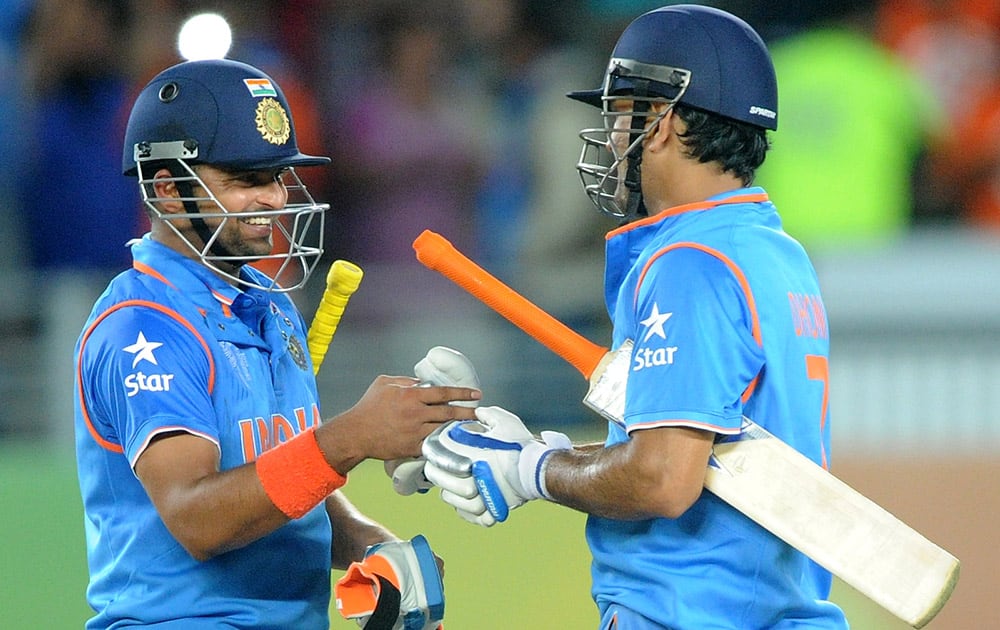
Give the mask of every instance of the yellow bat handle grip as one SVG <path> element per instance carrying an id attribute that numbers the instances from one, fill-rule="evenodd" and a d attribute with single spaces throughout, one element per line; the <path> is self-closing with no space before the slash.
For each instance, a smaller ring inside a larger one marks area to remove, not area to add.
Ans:
<path id="1" fill-rule="evenodd" d="M 354 264 L 344 260 L 336 260 L 331 266 L 327 276 L 327 285 L 307 335 L 307 343 L 313 362 L 314 375 L 317 374 L 328 350 L 330 342 L 335 332 L 350 297 L 358 288 L 363 276 L 361 268 Z"/>

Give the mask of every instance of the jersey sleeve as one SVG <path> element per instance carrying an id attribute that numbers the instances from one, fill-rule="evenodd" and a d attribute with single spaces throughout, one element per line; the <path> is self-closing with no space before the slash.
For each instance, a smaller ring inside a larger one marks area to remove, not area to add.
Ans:
<path id="1" fill-rule="evenodd" d="M 126 306 L 109 313 L 88 331 L 80 348 L 80 378 L 90 429 L 99 440 L 119 445 L 133 466 L 154 435 L 169 431 L 183 431 L 204 437 L 219 445 L 219 432 L 211 397 L 214 380 L 214 361 L 204 338 L 193 325 L 176 312 L 147 306 Z"/>
<path id="2" fill-rule="evenodd" d="M 754 337 L 754 316 L 752 298 L 737 277 L 738 271 L 731 262 L 706 251 L 689 247 L 678 247 L 654 256 L 645 268 L 634 295 L 635 328 L 631 331 L 634 348 L 626 391 L 626 431 L 664 426 L 687 426 L 727 434 L 739 432 L 742 418 L 742 396 L 763 366 L 763 352 Z"/>

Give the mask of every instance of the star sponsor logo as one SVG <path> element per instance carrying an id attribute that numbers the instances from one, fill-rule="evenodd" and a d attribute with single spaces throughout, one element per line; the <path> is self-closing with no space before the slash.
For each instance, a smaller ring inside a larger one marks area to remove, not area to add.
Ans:
<path id="1" fill-rule="evenodd" d="M 674 313 L 659 313 L 658 304 L 654 302 L 650 315 L 639 323 L 647 329 L 642 341 L 644 343 L 649 340 L 651 336 L 655 335 L 662 339 L 666 340 L 666 335 L 663 328 L 664 324 Z"/>
<path id="2" fill-rule="evenodd" d="M 170 384 L 174 377 L 174 374 L 147 374 L 140 370 L 125 377 L 124 382 L 127 397 L 132 397 L 143 391 L 157 392 L 170 390 Z M 146 339 L 141 330 L 137 337 L 136 342 L 123 348 L 125 352 L 133 355 L 132 368 L 134 369 L 144 361 L 158 366 L 154 351 L 163 346 L 163 342 L 154 342 Z"/>
<path id="3" fill-rule="evenodd" d="M 127 396 L 132 397 L 136 395 L 141 391 L 160 392 L 169 391 L 171 382 L 174 378 L 174 374 L 145 374 L 140 371 L 136 373 L 128 375 L 124 381 Z"/>
<path id="4" fill-rule="evenodd" d="M 151 342 L 146 339 L 143 332 L 140 331 L 135 343 L 123 348 L 124 351 L 134 355 L 132 366 L 134 369 L 139 362 L 145 360 L 157 366 L 157 361 L 153 352 L 164 344 L 160 342 Z"/>
<path id="5" fill-rule="evenodd" d="M 635 349 L 632 359 L 632 371 L 639 371 L 646 368 L 673 364 L 675 354 L 679 348 L 675 346 L 667 346 L 657 347 L 653 345 L 644 345 Z M 640 343 L 645 344 L 652 339 L 657 338 L 666 341 L 666 333 L 663 325 L 673 316 L 673 312 L 660 313 L 658 304 L 654 302 L 649 315 L 639 322 L 646 330 Z"/>

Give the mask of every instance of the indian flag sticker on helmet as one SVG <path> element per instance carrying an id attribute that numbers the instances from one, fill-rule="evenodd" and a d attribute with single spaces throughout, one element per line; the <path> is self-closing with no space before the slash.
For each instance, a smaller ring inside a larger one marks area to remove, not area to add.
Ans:
<path id="1" fill-rule="evenodd" d="M 250 78 L 242 80 L 253 97 L 272 97 L 277 96 L 277 92 L 270 80 L 263 78 Z"/>
<path id="2" fill-rule="evenodd" d="M 277 145 L 284 145 L 290 137 L 291 129 L 288 115 L 280 103 L 272 98 L 264 98 L 258 104 L 255 118 L 258 131 L 267 142 Z"/>

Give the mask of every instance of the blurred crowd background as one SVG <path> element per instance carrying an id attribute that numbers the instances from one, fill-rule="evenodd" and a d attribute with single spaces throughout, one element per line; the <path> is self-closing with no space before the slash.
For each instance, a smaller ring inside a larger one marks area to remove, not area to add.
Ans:
<path id="1" fill-rule="evenodd" d="M 216 12 L 232 25 L 230 57 L 257 65 L 276 78 L 289 97 L 303 150 L 334 157 L 330 168 L 301 169 L 315 197 L 332 205 L 325 226 L 326 253 L 315 282 L 294 297 L 309 318 L 323 288 L 321 273 L 337 257 L 351 260 L 367 270 L 321 378 L 328 414 L 355 400 L 376 372 L 407 373 L 430 344 L 457 346 L 480 364 L 497 402 L 519 409 L 530 423 L 579 422 L 579 385 L 559 361 L 416 261 L 410 243 L 424 228 L 438 231 L 475 260 L 598 342 L 608 339 L 602 289 L 603 233 L 616 226 L 590 206 L 575 171 L 580 129 L 597 123 L 597 111 L 564 98 L 568 90 L 597 86 L 616 38 L 630 19 L 662 2 L 642 0 L 434 0 L 430 1 L 236 0 L 7 0 L 0 9 L 0 114 L 7 130 L 0 145 L 0 390 L 0 437 L 40 438 L 69 446 L 73 344 L 92 303 L 111 277 L 131 263 L 125 243 L 148 227 L 135 183 L 120 174 L 123 129 L 132 100 L 152 75 L 181 60 L 177 42 L 181 25 L 196 13 Z M 996 326 L 993 291 L 984 291 L 1000 241 L 1000 2 L 978 0 L 844 0 L 828 2 L 729 0 L 713 3 L 743 17 L 762 34 L 772 51 L 779 77 L 779 128 L 758 179 L 778 206 L 787 230 L 811 250 L 827 292 L 836 359 L 844 375 L 833 386 L 847 402 L 833 409 L 842 440 L 858 434 L 839 416 L 862 417 L 922 398 L 918 410 L 933 408 L 922 378 L 888 382 L 910 365 L 926 373 L 963 343 L 982 355 Z M 938 404 L 955 413 L 954 390 L 968 379 L 953 377 Z M 982 380 L 997 361 L 971 362 L 968 374 Z M 873 444 L 872 423 L 853 420 L 865 430 L 856 443 Z M 911 353 L 901 362 L 884 358 L 897 350 Z M 914 350 L 913 334 L 935 348 Z M 974 416 L 979 407 L 958 395 Z"/>
<path id="2" fill-rule="evenodd" d="M 369 272 L 347 320 L 381 338 L 369 363 L 376 372 L 413 364 L 395 336 L 427 346 L 411 322 L 484 319 L 461 298 L 451 296 L 415 263 L 410 243 L 425 227 L 440 232 L 480 263 L 583 330 L 600 334 L 604 321 L 601 289 L 602 235 L 613 226 L 589 206 L 574 169 L 580 145 L 576 133 L 595 121 L 596 111 L 563 98 L 567 90 L 597 86 L 615 38 L 631 18 L 662 3 L 643 0 L 372 0 L 363 3 L 328 0 L 151 1 L 105 0 L 6 0 L 0 8 L 0 117 L 7 122 L 0 152 L 0 334 L 0 388 L 7 403 L 0 411 L 0 437 L 63 435 L 70 423 L 71 346 L 95 296 L 131 260 L 123 243 L 146 230 L 135 183 L 120 175 L 121 137 L 133 97 L 154 74 L 180 60 L 176 40 L 182 22 L 198 12 L 215 11 L 231 23 L 234 43 L 228 56 L 255 64 L 274 76 L 288 93 L 303 150 L 333 156 L 332 168 L 302 170 L 315 197 L 332 205 L 326 224 L 326 264 L 337 258 L 351 259 Z M 1000 239 L 1000 2 L 977 0 L 849 0 L 822 2 L 732 0 L 713 3 L 745 18 L 766 39 L 779 73 L 780 123 L 772 151 L 758 178 L 778 205 L 788 230 L 817 255 L 885 249 L 918 231 L 971 231 Z M 323 285 L 319 279 L 297 299 L 308 316 Z M 511 352 L 510 340 L 500 340 L 496 350 Z"/>
<path id="3" fill-rule="evenodd" d="M 585 389 L 579 375 L 483 306 L 416 262 L 410 243 L 427 227 L 447 237 L 468 255 L 596 342 L 607 343 L 609 329 L 603 303 L 603 233 L 616 226 L 590 206 L 574 168 L 581 148 L 578 131 L 597 122 L 597 111 L 564 98 L 568 90 L 597 87 L 616 38 L 630 20 L 664 0 L 204 0 L 1 0 L 0 16 L 0 445 L 24 444 L 72 456 L 72 348 L 94 300 L 112 276 L 131 264 L 125 243 L 147 229 L 135 182 L 120 175 L 123 130 L 133 97 L 155 73 L 181 60 L 176 43 L 181 23 L 196 13 L 216 11 L 233 27 L 230 57 L 257 65 L 277 79 L 289 98 L 303 151 L 332 156 L 332 167 L 299 171 L 318 200 L 329 203 L 325 258 L 309 287 L 293 297 L 311 319 L 329 262 L 348 258 L 366 271 L 318 377 L 326 416 L 354 402 L 377 373 L 407 374 L 431 345 L 459 348 L 477 363 L 488 401 L 518 411 L 529 425 L 599 436 L 603 426 L 578 403 Z M 819 272 L 832 332 L 831 402 L 835 470 L 967 562 L 963 582 L 940 627 L 967 628 L 1000 625 L 989 599 L 998 552 L 981 530 L 1000 517 L 995 486 L 1000 370 L 1000 137 L 1000 0 L 722 0 L 709 4 L 736 12 L 758 30 L 772 51 L 779 78 L 779 129 L 757 182 L 769 191 L 790 233 L 808 246 Z"/>
<path id="4" fill-rule="evenodd" d="M 330 0 L 237 1 L 9 0 L 2 5 L 0 112 L 7 131 L 0 145 L 0 210 L 3 301 L 5 397 L 26 397 L 27 406 L 5 405 L 0 415 L 0 435 L 64 435 L 68 427 L 72 344 L 95 296 L 131 260 L 125 242 L 146 230 L 135 182 L 120 175 L 123 127 L 134 95 L 155 73 L 181 60 L 176 42 L 181 23 L 196 13 L 213 10 L 227 19 L 234 35 L 229 56 L 259 66 L 278 80 L 289 97 L 303 150 L 333 156 L 333 167 L 301 171 L 316 198 L 332 205 L 326 221 L 326 264 L 339 257 L 355 261 L 369 273 L 345 320 L 345 327 L 373 334 L 328 367 L 369 379 L 375 372 L 409 368 L 430 342 L 457 345 L 465 329 L 486 359 L 519 373 L 497 368 L 499 380 L 514 383 L 532 368 L 509 360 L 531 344 L 512 344 L 467 298 L 450 292 L 414 260 L 411 242 L 425 227 L 440 232 L 475 260 L 583 330 L 600 335 L 604 321 L 601 289 L 602 235 L 613 226 L 589 205 L 575 172 L 579 130 L 596 122 L 596 111 L 564 98 L 567 90 L 597 86 L 615 39 L 630 19 L 660 2 L 608 0 L 465 0 L 337 2 Z M 715 3 L 744 17 L 768 41 L 779 73 L 780 119 L 773 150 L 758 177 L 779 207 L 788 232 L 803 241 L 822 265 L 824 257 L 885 251 L 916 233 L 973 232 L 1000 240 L 1000 3 L 968 0 L 847 0 L 819 3 L 738 0 Z M 319 278 L 297 298 L 308 317 L 324 285 Z M 881 284 L 873 267 L 865 284 Z M 445 325 L 444 339 L 430 332 Z"/>

